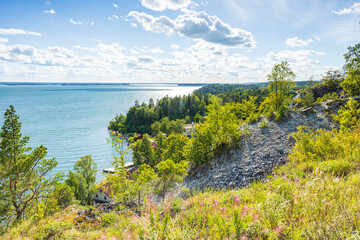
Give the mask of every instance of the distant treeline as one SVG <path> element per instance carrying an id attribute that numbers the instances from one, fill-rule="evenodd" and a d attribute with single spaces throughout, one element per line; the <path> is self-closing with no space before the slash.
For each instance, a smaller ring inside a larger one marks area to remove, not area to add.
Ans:
<path id="1" fill-rule="evenodd" d="M 220 99 L 223 103 L 240 102 L 249 99 L 250 96 L 257 96 L 256 102 L 259 103 L 268 95 L 267 83 L 246 85 L 242 84 L 216 84 L 204 86 L 191 94 L 173 97 L 172 98 L 167 96 L 162 98 L 155 103 L 153 99 L 150 99 L 148 104 L 144 102 L 140 105 L 138 101 L 129 109 L 126 115 L 121 114 L 115 117 L 110 123 L 108 127 L 111 130 L 120 132 L 124 134 L 133 133 L 150 134 L 154 135 L 152 129 L 151 125 L 157 122 L 165 122 L 161 120 L 165 118 L 167 123 L 169 119 L 171 124 L 175 124 L 171 122 L 180 119 L 184 119 L 185 123 L 198 122 L 202 120 L 206 113 L 206 107 L 211 103 L 210 99 L 214 95 Z"/>

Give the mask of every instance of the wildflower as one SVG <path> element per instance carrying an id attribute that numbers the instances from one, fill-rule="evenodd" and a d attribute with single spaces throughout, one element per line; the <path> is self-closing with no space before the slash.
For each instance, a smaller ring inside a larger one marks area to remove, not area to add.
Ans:
<path id="1" fill-rule="evenodd" d="M 293 198 L 296 198 L 296 194 L 293 194 Z"/>
<path id="2" fill-rule="evenodd" d="M 237 199 L 239 198 L 238 195 L 235 195 L 234 198 Z"/>
<path id="3" fill-rule="evenodd" d="M 240 199 L 238 198 L 235 199 L 235 204 L 238 205 L 240 204 Z"/>
<path id="4" fill-rule="evenodd" d="M 282 178 L 285 180 L 288 178 L 285 176 Z"/>
<path id="5" fill-rule="evenodd" d="M 202 202 L 199 204 L 202 206 L 205 204 Z"/>
<path id="6" fill-rule="evenodd" d="M 247 211 L 249 208 L 246 206 L 244 206 L 243 209 L 245 211 Z"/>
<path id="7" fill-rule="evenodd" d="M 282 228 L 282 226 L 277 227 L 274 231 L 274 233 L 279 234 L 281 232 Z"/>
<path id="8" fill-rule="evenodd" d="M 221 211 L 224 215 L 227 209 L 224 207 L 219 210 Z"/>
<path id="9" fill-rule="evenodd" d="M 213 208 L 216 208 L 217 207 L 219 202 L 217 201 L 219 200 L 214 200 Z"/>
<path id="10" fill-rule="evenodd" d="M 205 223 L 208 221 L 205 219 L 202 221 Z"/>

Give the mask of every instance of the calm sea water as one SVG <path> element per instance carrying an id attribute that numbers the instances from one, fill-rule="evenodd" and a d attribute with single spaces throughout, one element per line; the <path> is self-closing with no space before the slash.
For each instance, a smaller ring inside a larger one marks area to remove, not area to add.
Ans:
<path id="1" fill-rule="evenodd" d="M 153 85 L 146 84 L 126 85 L 50 85 L 0 85 L 0 112 L 1 116 L 0 123 L 3 124 L 3 113 L 11 103 L 15 108 L 22 124 L 22 134 L 30 137 L 29 145 L 33 147 L 44 145 L 48 150 L 48 157 L 56 157 L 59 166 L 52 173 L 62 172 L 66 173 L 73 168 L 76 161 L 82 156 L 91 154 L 98 167 L 97 180 L 104 178 L 100 170 L 111 166 L 112 159 L 114 152 L 111 146 L 107 141 L 109 134 L 107 130 L 108 123 L 117 114 L 125 114 L 137 99 L 139 103 L 148 102 L 150 98 L 159 99 L 167 95 L 172 96 L 187 94 L 192 92 L 200 86 L 180 86 L 175 84 Z M 126 158 L 131 161 L 131 153 Z"/>

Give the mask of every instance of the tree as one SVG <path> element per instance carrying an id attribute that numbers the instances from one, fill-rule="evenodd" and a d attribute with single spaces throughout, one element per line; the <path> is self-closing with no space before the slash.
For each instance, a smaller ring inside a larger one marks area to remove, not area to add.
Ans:
<path id="1" fill-rule="evenodd" d="M 93 159 L 91 155 L 87 155 L 82 157 L 78 160 L 74 166 L 74 170 L 76 171 L 84 177 L 86 183 L 87 193 L 87 204 L 90 204 L 94 195 L 96 191 L 95 186 L 96 176 L 97 170 L 97 166 Z"/>
<path id="2" fill-rule="evenodd" d="M 325 75 L 323 75 L 321 80 L 323 84 L 332 88 L 340 88 L 340 84 L 344 81 L 344 75 L 338 70 L 328 70 Z"/>
<path id="3" fill-rule="evenodd" d="M 88 202 L 88 198 L 89 194 L 88 189 L 85 178 L 80 173 L 76 172 L 69 171 L 69 173 L 65 182 L 65 183 L 73 189 L 75 198 L 80 201 L 80 203 L 84 205 Z"/>
<path id="4" fill-rule="evenodd" d="M 268 80 L 270 83 L 269 85 L 270 95 L 269 97 L 273 106 L 276 112 L 283 108 L 287 104 L 287 100 L 291 100 L 289 96 L 287 96 L 290 91 L 295 85 L 294 79 L 296 75 L 290 68 L 288 62 L 283 61 L 279 64 L 276 64 L 273 68 L 271 74 L 267 75 Z"/>
<path id="5" fill-rule="evenodd" d="M 137 140 L 133 145 L 132 149 L 133 151 L 133 160 L 134 164 L 139 165 L 143 164 L 144 163 L 153 166 L 155 165 L 154 152 L 154 150 L 151 142 L 148 135 L 146 134 L 145 134 L 142 139 Z"/>
<path id="6" fill-rule="evenodd" d="M 175 183 L 182 182 L 184 177 L 187 175 L 186 169 L 187 171 L 188 163 L 184 161 L 177 163 L 170 159 L 162 161 L 157 165 L 157 166 L 159 182 L 159 186 L 157 190 L 157 191 L 161 196 L 163 199 L 163 203 L 166 195 L 172 187 L 174 187 Z"/>
<path id="7" fill-rule="evenodd" d="M 133 187 L 135 192 L 137 193 L 137 201 L 138 209 L 140 212 L 140 207 L 143 200 L 144 196 L 152 192 L 155 184 L 156 175 L 154 169 L 149 166 L 150 165 L 142 164 L 138 169 L 133 175 L 132 177 L 134 181 Z"/>
<path id="8" fill-rule="evenodd" d="M 360 95 L 360 43 L 358 44 L 357 44 L 353 47 L 349 46 L 347 51 L 349 52 L 344 55 L 346 63 L 344 66 L 344 68 L 346 72 L 345 80 L 341 83 L 341 87 L 351 95 L 351 96 Z"/>
<path id="9" fill-rule="evenodd" d="M 186 159 L 186 147 L 190 139 L 182 134 L 176 133 L 171 133 L 165 140 L 165 142 L 163 148 L 163 152 L 161 158 L 161 159 L 165 160 L 167 159 L 171 159 L 176 163 L 180 162 Z"/>
<path id="10" fill-rule="evenodd" d="M 4 122 L 1 129 L 0 140 L 0 190 L 1 194 L 0 201 L 0 206 L 7 206 L 1 208 L 6 210 L 3 216 L 9 216 L 10 222 L 14 217 L 17 222 L 22 219 L 29 206 L 44 198 L 57 181 L 57 176 L 53 177 L 46 176 L 49 172 L 57 166 L 57 162 L 55 158 L 45 159 L 48 150 L 42 145 L 33 149 L 26 146 L 29 141 L 29 137 L 25 136 L 23 138 L 21 131 L 21 124 L 14 108 L 11 104 L 4 114 Z"/>
<path id="11" fill-rule="evenodd" d="M 228 104 L 224 106 L 221 106 L 216 102 L 208 106 L 208 112 L 204 122 L 196 125 L 194 134 L 189 145 L 188 157 L 192 162 L 199 163 L 207 163 L 214 155 L 238 145 L 241 134 L 239 131 L 239 127 L 240 121 L 232 110 L 231 106 Z"/>

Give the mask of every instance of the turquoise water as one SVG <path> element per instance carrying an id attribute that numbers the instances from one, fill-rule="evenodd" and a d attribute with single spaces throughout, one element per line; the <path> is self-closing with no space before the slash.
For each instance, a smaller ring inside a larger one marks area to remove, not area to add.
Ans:
<path id="1" fill-rule="evenodd" d="M 53 85 L 48 85 L 0 85 L 0 112 L 1 116 L 0 123 L 3 124 L 3 113 L 11 103 L 15 108 L 22 124 L 22 134 L 30 137 L 29 145 L 33 147 L 43 144 L 48 150 L 48 157 L 56 157 L 59 166 L 52 173 L 62 172 L 66 173 L 73 168 L 75 162 L 82 156 L 91 154 L 98 167 L 97 180 L 103 178 L 101 170 L 110 166 L 114 152 L 111 146 L 107 141 L 109 134 L 107 130 L 108 123 L 116 114 L 125 113 L 137 99 L 141 103 L 148 102 L 150 98 L 158 99 L 167 95 L 172 96 L 189 94 L 200 86 L 180 86 L 175 84 L 153 85 L 148 84 L 124 85 Z M 131 161 L 131 153 L 126 158 Z"/>

